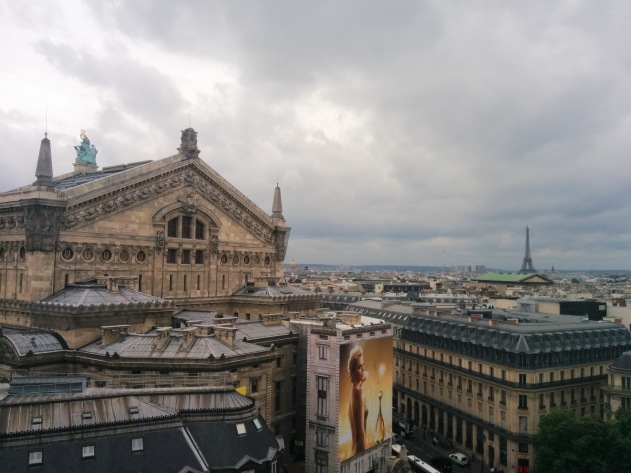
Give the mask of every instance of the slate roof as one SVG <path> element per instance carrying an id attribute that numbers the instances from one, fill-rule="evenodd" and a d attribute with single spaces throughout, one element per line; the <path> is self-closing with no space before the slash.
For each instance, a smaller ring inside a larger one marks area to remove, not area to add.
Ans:
<path id="1" fill-rule="evenodd" d="M 263 287 L 257 287 L 253 285 L 246 285 L 234 293 L 233 296 L 260 297 L 279 297 L 302 296 L 318 296 L 318 293 L 282 283 L 279 285 L 270 285 Z"/>
<path id="2" fill-rule="evenodd" d="M 54 182 L 55 189 L 58 191 L 62 191 L 98 180 L 116 175 L 144 164 L 149 163 L 153 161 L 144 161 L 135 163 L 124 164 L 106 167 L 96 172 L 82 172 L 63 178 L 59 179 Z"/>
<path id="3" fill-rule="evenodd" d="M 20 356 L 26 356 L 29 351 L 35 354 L 60 351 L 68 348 L 66 343 L 58 335 L 53 332 L 40 329 L 16 328 L 17 327 L 0 326 L 0 337 L 4 336 L 11 344 Z"/>
<path id="4" fill-rule="evenodd" d="M 623 372 L 631 373 L 631 351 L 625 352 L 613 362 L 610 368 L 612 371 Z"/>
<path id="5" fill-rule="evenodd" d="M 82 306 L 85 307 L 92 305 L 96 306 L 121 304 L 125 305 L 142 304 L 153 304 L 158 303 L 164 305 L 170 304 L 167 300 L 154 296 L 136 291 L 122 285 L 119 286 L 117 291 L 109 291 L 104 284 L 90 283 L 79 283 L 69 285 L 41 300 L 38 304 L 52 304 L 76 307 Z"/>
<path id="6" fill-rule="evenodd" d="M 291 330 L 281 324 L 271 324 L 267 325 L 260 321 L 250 321 L 237 318 L 235 321 L 237 330 L 236 339 L 239 340 L 246 338 L 248 342 L 254 342 L 267 339 L 288 336 L 292 334 Z M 199 321 L 203 324 L 211 324 L 220 323 L 225 316 L 218 317 L 219 313 L 212 311 L 185 310 L 174 316 L 174 318 L 184 320 L 188 322 L 195 321 Z"/>
<path id="7" fill-rule="evenodd" d="M 358 312 L 373 317 L 377 317 L 410 330 L 431 334 L 448 339 L 458 340 L 474 344 L 502 349 L 512 352 L 523 353 L 542 353 L 615 346 L 631 346 L 631 334 L 624 326 L 612 322 L 581 320 L 574 316 L 528 313 L 495 309 L 491 311 L 493 319 L 482 318 L 476 321 L 470 321 L 466 315 L 461 315 L 456 311 L 438 316 L 421 313 L 414 313 L 414 307 L 409 305 L 391 305 L 383 309 L 378 301 L 360 301 L 362 302 L 348 306 L 347 310 Z M 509 319 L 516 319 L 520 323 L 510 323 Z M 498 324 L 490 325 L 492 319 Z"/>
<path id="8" fill-rule="evenodd" d="M 276 453 L 278 444 L 272 432 L 267 428 L 258 429 L 254 423 L 255 418 L 264 426 L 264 422 L 259 414 L 255 417 L 242 421 L 245 427 L 245 433 L 238 436 L 235 423 L 221 422 L 189 422 L 187 426 L 205 457 L 212 461 L 214 468 L 218 470 L 245 467 L 249 462 L 255 465 L 260 464 L 267 460 L 271 460 Z"/>
<path id="9" fill-rule="evenodd" d="M 118 423 L 160 418 L 170 418 L 178 414 L 175 410 L 147 402 L 134 396 L 76 396 L 70 393 L 58 396 L 45 394 L 31 395 L 10 395 L 0 402 L 0 434 L 14 434 L 22 432 L 44 432 L 48 430 L 70 429 L 83 428 L 108 423 Z M 32 423 L 34 418 L 40 418 L 41 422 L 36 424 Z"/>
<path id="10" fill-rule="evenodd" d="M 0 467 L 2 471 L 21 472 L 33 471 L 58 472 L 62 465 L 65 472 L 111 472 L 166 471 L 170 472 L 256 469 L 259 464 L 278 459 L 279 443 L 258 412 L 253 400 L 236 392 L 233 388 L 206 388 L 194 388 L 117 390 L 88 388 L 85 392 L 66 396 L 62 399 L 55 396 L 10 396 L 0 403 L 0 437 L 5 448 L 0 449 Z M 34 451 L 42 452 L 42 465 L 28 467 L 29 453 Z M 94 446 L 94 457 L 82 458 L 83 446 Z M 132 452 L 132 439 L 142 439 L 142 451 Z M 79 431 L 81 435 L 63 436 L 63 429 Z M 34 417 L 41 418 L 41 424 L 32 422 Z"/>
<path id="11" fill-rule="evenodd" d="M 15 473 L 33 473 L 58 473 L 62 471 L 66 473 L 80 472 L 103 473 L 172 472 L 198 472 L 207 471 L 206 466 L 201 464 L 189 437 L 182 427 L 173 427 L 169 429 L 153 430 L 138 432 L 121 432 L 115 436 L 93 437 L 64 442 L 45 443 L 28 447 L 15 447 L 0 449 L 0 462 L 3 471 Z M 28 466 L 29 453 L 33 451 L 42 451 L 42 464 L 37 466 Z M 130 451 L 133 438 L 143 438 L 143 450 L 138 452 Z M 82 459 L 82 446 L 94 445 L 94 457 Z"/>
<path id="12" fill-rule="evenodd" d="M 112 355 L 116 353 L 122 358 L 182 359 L 208 359 L 211 354 L 215 358 L 223 357 L 228 358 L 266 352 L 270 349 L 246 342 L 237 337 L 234 346 L 229 345 L 213 335 L 193 335 L 193 340 L 191 346 L 185 348 L 182 343 L 183 333 L 177 329 L 172 329 L 168 340 L 163 348 L 157 349 L 154 345 L 157 335 L 153 332 L 146 334 L 130 333 L 106 345 L 102 345 L 101 340 L 85 346 L 78 351 L 83 352 L 106 356 L 106 352 Z"/>

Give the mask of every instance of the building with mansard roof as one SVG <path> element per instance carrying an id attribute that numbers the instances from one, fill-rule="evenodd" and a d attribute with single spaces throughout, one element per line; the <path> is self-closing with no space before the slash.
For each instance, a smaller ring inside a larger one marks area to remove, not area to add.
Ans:
<path id="1" fill-rule="evenodd" d="M 509 471 L 527 471 L 534 457 L 533 436 L 537 431 L 540 417 L 556 408 L 569 409 L 579 416 L 590 414 L 604 415 L 605 403 L 601 390 L 606 383 L 608 367 L 614 383 L 609 391 L 617 395 L 622 391 L 623 367 L 627 363 L 623 354 L 631 349 L 631 334 L 622 324 L 606 321 L 592 321 L 574 316 L 512 311 L 496 309 L 461 310 L 424 309 L 421 305 L 373 301 L 362 301 L 348 305 L 347 310 L 388 322 L 394 326 L 394 409 L 414 422 L 421 429 L 433 431 L 443 440 L 452 442 L 456 447 L 481 458 L 486 466 Z"/>
<path id="2" fill-rule="evenodd" d="M 76 376 L 40 378 L 19 378 L 14 381 L 4 399 L 0 395 L 0 462 L 3 470 L 14 472 L 85 472 L 132 472 L 145 471 L 184 472 L 244 472 L 277 473 L 282 464 L 282 446 L 259 413 L 253 400 L 236 392 L 232 386 L 168 389 L 103 389 L 86 387 L 86 380 Z"/>

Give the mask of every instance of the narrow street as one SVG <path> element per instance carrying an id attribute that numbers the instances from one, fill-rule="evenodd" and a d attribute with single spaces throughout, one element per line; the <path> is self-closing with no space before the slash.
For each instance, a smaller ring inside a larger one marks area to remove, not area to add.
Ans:
<path id="1" fill-rule="evenodd" d="M 428 462 L 433 458 L 438 456 L 445 457 L 452 453 L 465 452 L 455 447 L 445 448 L 439 445 L 432 445 L 431 436 L 426 434 L 423 440 L 423 432 L 417 432 L 417 437 L 413 438 L 405 438 L 399 437 L 399 442 L 405 445 L 408 450 L 408 455 L 414 455 L 422 459 L 423 461 Z M 461 466 L 453 463 L 453 473 L 488 473 L 488 469 L 482 470 L 482 464 L 478 458 L 471 460 L 471 465 L 466 467 Z"/>

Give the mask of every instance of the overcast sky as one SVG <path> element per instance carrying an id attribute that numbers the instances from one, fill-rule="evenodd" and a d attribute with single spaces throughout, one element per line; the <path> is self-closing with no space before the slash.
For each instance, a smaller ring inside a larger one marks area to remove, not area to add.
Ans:
<path id="1" fill-rule="evenodd" d="M 175 155 L 183 128 L 195 127 L 202 158 L 269 214 L 277 178 L 282 190 L 284 215 L 292 230 L 286 262 L 339 264 L 477 265 L 517 271 L 524 256 L 525 227 L 529 226 L 533 261 L 536 269 L 631 269 L 631 1 L 564 1 L 315 1 L 52 1 L 0 0 L 0 192 L 34 182 L 38 150 L 47 122 L 55 175 L 71 172 L 81 128 L 98 150 L 99 167 Z"/>

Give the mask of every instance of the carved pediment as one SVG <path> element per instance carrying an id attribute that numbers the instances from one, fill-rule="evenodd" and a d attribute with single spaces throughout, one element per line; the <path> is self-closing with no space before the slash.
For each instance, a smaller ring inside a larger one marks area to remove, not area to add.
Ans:
<path id="1" fill-rule="evenodd" d="M 220 183 L 193 163 L 157 175 L 153 174 L 142 181 L 116 189 L 108 188 L 106 193 L 96 197 L 92 196 L 76 203 L 70 202 L 61 220 L 61 230 L 77 229 L 124 210 L 140 205 L 165 193 L 181 189 L 182 195 L 177 199 L 186 213 L 193 213 L 199 208 L 201 199 L 207 200 L 223 212 L 231 217 L 250 232 L 265 243 L 274 243 L 276 239 L 276 232 L 272 222 L 261 217 L 260 213 L 252 209 L 237 196 L 220 185 Z"/>

